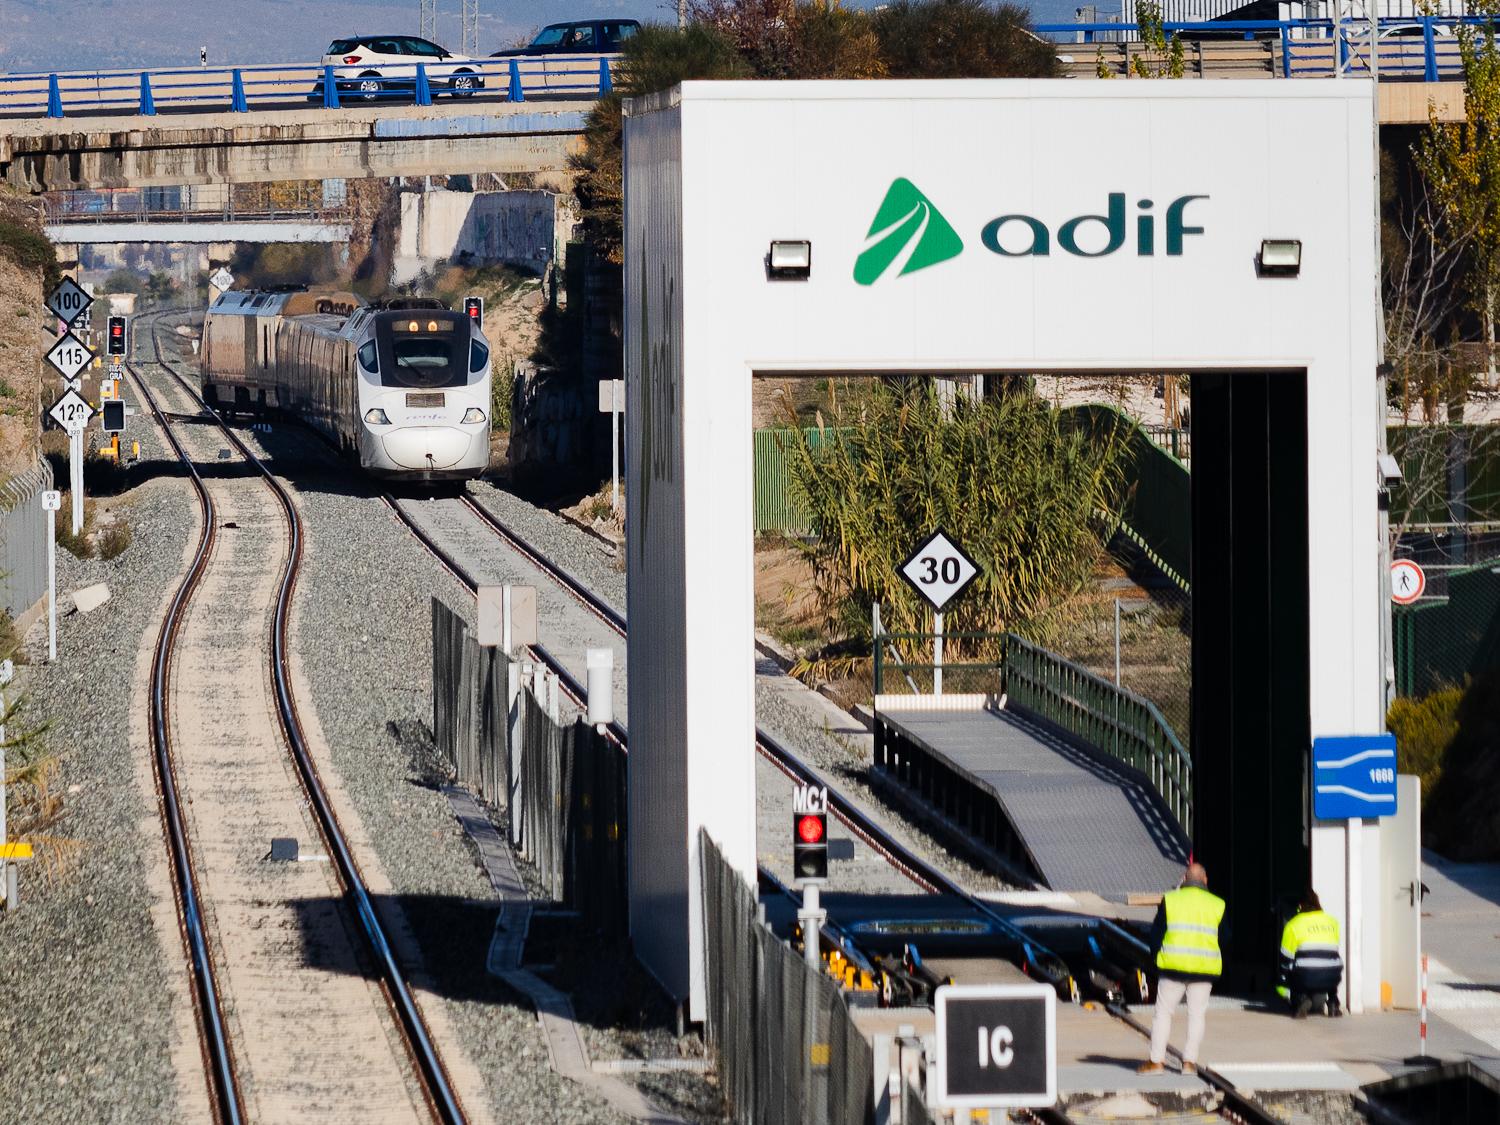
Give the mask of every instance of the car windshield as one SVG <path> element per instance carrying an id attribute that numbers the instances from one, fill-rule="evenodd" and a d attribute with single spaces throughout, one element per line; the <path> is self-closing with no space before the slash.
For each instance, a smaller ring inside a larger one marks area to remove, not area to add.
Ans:
<path id="1" fill-rule="evenodd" d="M 351 52 L 360 45 L 359 41 L 355 39 L 342 39 L 333 41 L 325 52 L 326 55 L 342 55 Z"/>
<path id="2" fill-rule="evenodd" d="M 564 24 L 545 27 L 536 37 L 530 45 L 535 47 L 548 46 L 554 46 L 561 42 L 570 25 Z"/>

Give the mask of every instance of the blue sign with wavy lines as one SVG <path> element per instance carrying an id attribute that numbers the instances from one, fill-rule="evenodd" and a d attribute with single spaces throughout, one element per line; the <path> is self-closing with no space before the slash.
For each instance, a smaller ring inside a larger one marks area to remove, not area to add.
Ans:
<path id="1" fill-rule="evenodd" d="M 1315 738 L 1313 745 L 1313 811 L 1316 818 L 1332 820 L 1389 816 L 1397 811 L 1396 781 L 1397 771 L 1396 741 L 1393 734 L 1384 733 L 1377 735 L 1331 736 Z"/>

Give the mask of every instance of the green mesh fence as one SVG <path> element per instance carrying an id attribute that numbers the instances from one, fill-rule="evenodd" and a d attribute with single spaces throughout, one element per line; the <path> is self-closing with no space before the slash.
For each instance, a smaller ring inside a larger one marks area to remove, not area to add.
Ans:
<path id="1" fill-rule="evenodd" d="M 1395 666 L 1398 693 L 1409 696 L 1423 696 L 1445 685 L 1461 685 L 1465 677 L 1500 662 L 1500 563 L 1490 563 L 1448 575 L 1448 600 L 1396 608 L 1393 621 Z"/>

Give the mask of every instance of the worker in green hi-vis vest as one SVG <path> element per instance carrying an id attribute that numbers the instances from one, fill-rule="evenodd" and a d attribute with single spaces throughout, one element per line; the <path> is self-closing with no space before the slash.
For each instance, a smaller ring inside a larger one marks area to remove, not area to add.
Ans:
<path id="1" fill-rule="evenodd" d="M 1197 1062 L 1206 1026 L 1206 1014 L 1213 982 L 1222 974 L 1222 960 L 1218 937 L 1226 901 L 1208 891 L 1206 869 L 1199 863 L 1190 863 L 1178 888 L 1164 895 L 1153 926 L 1153 943 L 1156 949 L 1157 995 L 1151 1038 L 1150 1059 L 1138 1068 L 1140 1074 L 1162 1073 L 1175 1009 L 1185 998 L 1187 1007 L 1187 1037 L 1182 1052 L 1182 1072 L 1189 1075 L 1197 1073 Z"/>

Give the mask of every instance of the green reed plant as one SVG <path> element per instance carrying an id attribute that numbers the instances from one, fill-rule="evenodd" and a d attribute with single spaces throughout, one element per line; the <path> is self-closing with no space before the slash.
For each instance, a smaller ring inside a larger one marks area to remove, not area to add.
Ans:
<path id="1" fill-rule="evenodd" d="M 928 632 L 930 612 L 897 572 L 911 551 L 933 528 L 943 528 L 980 565 L 980 576 L 945 612 L 945 633 L 1026 630 L 1035 636 L 1064 600 L 1087 582 L 1118 516 L 1123 484 L 1124 437 L 1111 428 L 1089 433 L 1066 422 L 1057 411 L 1020 385 L 995 398 L 942 397 L 930 379 L 883 379 L 832 385 L 828 412 L 819 414 L 820 441 L 794 430 L 788 439 L 793 491 L 806 502 L 817 535 L 803 547 L 814 571 L 819 606 L 830 638 L 869 641 L 871 603 L 881 602 L 884 627 L 891 632 Z M 948 653 L 978 655 L 993 646 L 955 641 Z"/>

